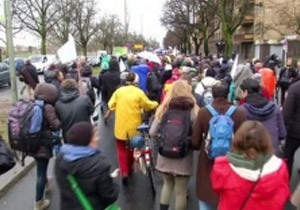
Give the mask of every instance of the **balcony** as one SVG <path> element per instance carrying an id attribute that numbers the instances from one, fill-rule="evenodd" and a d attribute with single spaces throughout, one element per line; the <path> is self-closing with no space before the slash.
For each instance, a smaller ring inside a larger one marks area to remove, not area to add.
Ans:
<path id="1" fill-rule="evenodd" d="M 252 33 L 244 33 L 240 34 L 236 34 L 234 37 L 234 43 L 237 44 L 251 42 L 255 41 L 254 40 L 254 34 Z"/>
<path id="2" fill-rule="evenodd" d="M 249 26 L 254 24 L 254 16 L 252 15 L 245 15 L 242 23 L 242 26 Z"/>
<path id="3" fill-rule="evenodd" d="M 254 41 L 254 34 L 252 33 L 247 33 L 243 35 L 243 41 Z"/>

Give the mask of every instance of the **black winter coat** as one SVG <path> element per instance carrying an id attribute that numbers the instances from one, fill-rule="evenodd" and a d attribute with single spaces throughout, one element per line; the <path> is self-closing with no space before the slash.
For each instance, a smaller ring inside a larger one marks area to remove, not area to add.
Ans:
<path id="1" fill-rule="evenodd" d="M 61 206 L 60 207 L 61 210 L 83 210 L 81 205 L 66 179 L 69 174 L 73 175 L 84 193 L 95 210 L 100 210 L 104 209 L 108 206 L 116 201 L 118 197 L 118 186 L 115 184 L 110 176 L 110 167 L 105 161 L 104 157 L 99 154 L 98 154 L 80 159 L 73 162 L 69 162 L 63 159 L 62 155 L 58 156 L 55 166 L 55 170 L 56 178 L 60 191 Z"/>
<path id="2" fill-rule="evenodd" d="M 283 108 L 283 116 L 287 131 L 287 137 L 298 139 L 300 142 L 300 90 L 300 78 L 298 78 L 296 83 L 296 81 L 291 85 L 288 90 L 288 95 L 285 101 Z"/>
<path id="3" fill-rule="evenodd" d="M 99 85 L 101 88 L 102 101 L 106 102 L 107 104 L 114 92 L 120 84 L 121 80 L 120 79 L 120 71 L 110 70 L 100 75 L 99 78 Z"/>
<path id="4" fill-rule="evenodd" d="M 73 89 L 75 90 L 62 90 L 60 97 L 55 106 L 55 109 L 58 116 L 62 124 L 63 136 L 66 140 L 65 136 L 66 132 L 76 123 L 84 121 L 85 122 L 90 122 L 90 117 L 93 113 L 94 111 L 94 107 L 89 97 L 90 96 L 84 95 L 80 96 L 78 89 Z"/>

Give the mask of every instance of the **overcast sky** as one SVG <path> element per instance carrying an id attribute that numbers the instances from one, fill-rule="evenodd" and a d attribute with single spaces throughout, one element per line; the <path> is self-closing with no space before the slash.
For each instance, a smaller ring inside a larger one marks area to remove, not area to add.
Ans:
<path id="1" fill-rule="evenodd" d="M 127 0 L 128 13 L 130 20 L 129 25 L 130 23 L 129 30 L 134 31 L 143 35 L 148 38 L 155 38 L 161 43 L 166 32 L 165 28 L 161 24 L 160 19 L 162 12 L 163 5 L 166 0 Z M 99 0 L 99 6 L 101 14 L 117 14 L 120 18 L 124 24 L 124 0 Z"/>
<path id="2" fill-rule="evenodd" d="M 128 14 L 130 19 L 129 26 L 129 31 L 143 34 L 147 38 L 155 38 L 161 44 L 167 30 L 161 25 L 160 19 L 162 12 L 163 5 L 166 0 L 127 0 Z M 122 23 L 124 23 L 124 0 L 97 0 L 99 13 L 102 16 L 106 14 L 114 14 L 118 15 Z M 36 37 L 32 36 L 28 33 L 20 33 L 15 36 L 14 43 L 16 45 L 35 46 L 40 45 L 40 41 L 38 41 Z"/>

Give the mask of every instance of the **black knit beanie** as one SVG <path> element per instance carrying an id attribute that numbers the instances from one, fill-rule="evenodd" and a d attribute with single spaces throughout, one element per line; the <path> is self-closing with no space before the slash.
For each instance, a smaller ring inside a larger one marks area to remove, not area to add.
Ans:
<path id="1" fill-rule="evenodd" d="M 68 131 L 66 135 L 66 143 L 67 141 L 69 145 L 70 144 L 78 146 L 88 146 L 91 141 L 91 140 L 93 133 L 93 127 L 90 123 L 86 122 L 81 122 L 74 124 Z"/>

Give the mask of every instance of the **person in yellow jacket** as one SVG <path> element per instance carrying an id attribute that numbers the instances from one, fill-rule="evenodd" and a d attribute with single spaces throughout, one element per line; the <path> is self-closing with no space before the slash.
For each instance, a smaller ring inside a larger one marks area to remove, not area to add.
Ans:
<path id="1" fill-rule="evenodd" d="M 122 177 L 123 184 L 128 184 L 128 177 L 132 172 L 133 157 L 133 153 L 128 146 L 127 142 L 132 136 L 136 129 L 142 122 L 142 110 L 149 111 L 155 109 L 159 104 L 155 101 L 150 101 L 143 91 L 137 87 L 138 81 L 138 76 L 134 73 L 128 73 L 126 80 L 126 85 L 117 89 L 113 94 L 108 104 L 110 112 L 115 110 L 115 123 L 114 134 L 117 141 L 117 145 L 118 159 L 120 169 Z"/>

